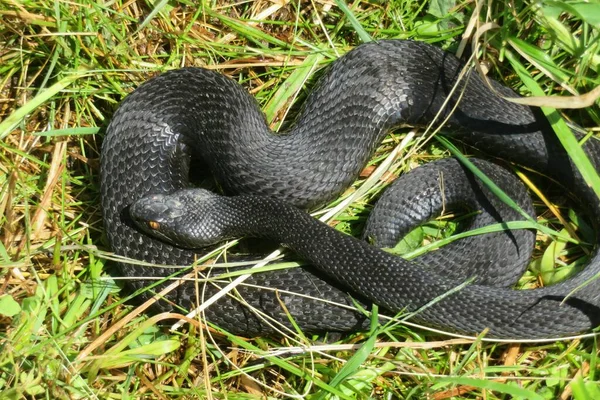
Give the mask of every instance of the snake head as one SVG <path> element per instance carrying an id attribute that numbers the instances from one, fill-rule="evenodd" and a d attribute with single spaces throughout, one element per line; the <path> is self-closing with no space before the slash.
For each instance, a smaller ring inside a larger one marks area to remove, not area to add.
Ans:
<path id="1" fill-rule="evenodd" d="M 220 201 L 223 197 L 204 189 L 195 188 L 180 190 L 171 194 L 162 194 L 146 196 L 133 203 L 130 209 L 130 215 L 136 226 L 147 234 L 161 240 L 183 248 L 198 248 L 205 247 L 230 238 L 224 233 L 226 221 L 219 217 Z"/>

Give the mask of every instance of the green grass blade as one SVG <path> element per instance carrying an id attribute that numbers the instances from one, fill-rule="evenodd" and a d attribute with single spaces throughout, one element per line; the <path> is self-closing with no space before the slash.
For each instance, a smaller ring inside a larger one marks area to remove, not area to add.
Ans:
<path id="1" fill-rule="evenodd" d="M 267 121 L 271 122 L 288 103 L 288 99 L 293 99 L 306 83 L 307 80 L 314 71 L 316 66 L 323 60 L 324 56 L 318 52 L 307 56 L 300 67 L 295 68 L 288 78 L 283 82 L 264 108 L 263 108 Z"/>
<path id="2" fill-rule="evenodd" d="M 487 186 L 490 191 L 506 204 L 522 215 L 525 220 L 530 222 L 537 229 L 546 234 L 553 237 L 557 236 L 557 232 L 546 226 L 539 224 L 500 188 L 481 171 L 466 157 L 446 138 L 438 135 L 435 138 L 455 156 L 464 165 L 479 179 Z"/>
<path id="3" fill-rule="evenodd" d="M 231 28 L 231 29 L 255 43 L 258 47 L 262 48 L 266 47 L 263 41 L 284 49 L 289 49 L 294 47 L 289 43 L 281 40 L 267 33 L 260 29 L 254 27 L 243 21 L 237 20 L 212 11 L 208 11 L 209 14 L 219 19 L 224 24 Z"/>
<path id="4" fill-rule="evenodd" d="M 556 110 L 548 107 L 542 107 L 542 110 L 548 119 L 557 136 L 561 143 L 580 172 L 588 186 L 592 188 L 600 199 L 600 178 L 594 167 L 570 129 L 564 120 Z M 539 85 L 520 62 L 511 52 L 507 51 L 506 54 L 509 61 L 530 92 L 535 96 L 543 96 L 546 95 Z"/>
<path id="5" fill-rule="evenodd" d="M 527 229 L 539 229 L 542 225 L 536 222 L 526 221 L 506 221 L 508 222 L 494 224 L 479 228 L 463 232 L 457 233 L 451 236 L 437 240 L 428 244 L 424 245 L 417 249 L 404 254 L 403 255 L 404 258 L 411 259 L 430 251 L 440 248 L 457 240 L 472 236 L 481 235 L 508 230 Z M 550 231 L 555 239 L 576 244 L 581 244 L 581 243 L 567 235 L 560 232 Z"/>
<path id="6" fill-rule="evenodd" d="M 548 76 L 552 77 L 559 84 L 564 85 L 568 82 L 570 78 L 569 74 L 558 66 L 550 56 L 549 54 L 538 47 L 524 41 L 518 38 L 511 38 L 511 43 L 518 52 L 531 63 L 544 72 Z M 576 94 L 569 88 L 572 94 Z"/>
<path id="7" fill-rule="evenodd" d="M 436 384 L 433 388 L 438 388 L 447 384 L 471 386 L 491 391 L 510 395 L 513 399 L 536 400 L 545 400 L 545 398 L 533 391 L 511 384 L 496 382 L 491 380 L 462 377 L 449 377 L 447 378 L 439 378 L 440 384 Z"/>
<path id="8" fill-rule="evenodd" d="M 555 9 L 554 13 L 556 17 L 559 17 L 561 12 L 566 12 L 571 14 L 593 26 L 597 29 L 600 29 L 600 3 L 596 2 L 570 2 L 550 0 L 547 0 L 542 3 L 544 7 L 549 8 L 551 7 Z"/>
<path id="9" fill-rule="evenodd" d="M 152 10 L 137 28 L 135 33 L 137 33 L 145 28 L 163 9 L 169 2 L 169 0 L 161 0 L 156 3 L 152 9 Z"/>
<path id="10" fill-rule="evenodd" d="M 342 12 L 345 14 L 353 28 L 359 36 L 364 43 L 369 42 L 373 40 L 367 31 L 365 30 L 352 11 L 348 6 L 344 0 L 335 0 L 335 2 Z"/>
<path id="11" fill-rule="evenodd" d="M 75 127 L 77 128 L 55 129 L 43 132 L 36 132 L 32 135 L 48 137 L 59 136 L 67 136 L 90 135 L 97 134 L 101 129 L 97 127 Z"/>
<path id="12" fill-rule="evenodd" d="M 447 139 L 444 137 L 439 135 L 434 138 L 446 148 L 464 165 L 478 178 L 502 201 L 516 211 L 522 215 L 525 220 L 535 223 L 535 220 L 528 214 L 501 189 L 490 179 L 484 174 Z"/>
<path id="13" fill-rule="evenodd" d="M 304 368 L 301 368 L 282 358 L 274 356 L 266 355 L 262 357 L 267 361 L 297 376 L 306 379 L 314 384 L 318 387 L 342 399 L 346 399 L 350 400 L 351 398 L 335 387 L 325 382 Z M 230 339 L 232 343 L 248 351 L 258 354 L 264 353 L 261 349 L 250 343 L 217 327 L 214 327 Z"/>
<path id="14" fill-rule="evenodd" d="M 346 379 L 351 375 L 358 371 L 371 354 L 374 348 L 377 338 L 377 334 L 372 334 L 369 338 L 352 357 L 348 360 L 330 383 L 331 386 L 337 387 Z"/>
<path id="15" fill-rule="evenodd" d="M 35 97 L 19 108 L 14 112 L 0 124 L 0 140 L 4 139 L 13 129 L 21 123 L 25 117 L 34 111 L 47 101 L 52 98 L 79 78 L 86 76 L 85 69 L 81 69 L 67 75 L 51 86 L 37 94 Z"/>

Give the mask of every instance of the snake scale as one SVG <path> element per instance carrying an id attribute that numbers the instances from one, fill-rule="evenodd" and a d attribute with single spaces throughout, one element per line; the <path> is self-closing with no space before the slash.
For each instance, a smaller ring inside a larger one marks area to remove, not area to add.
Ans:
<path id="1" fill-rule="evenodd" d="M 364 328 L 369 319 L 351 307 L 356 299 L 367 306 L 374 302 L 390 312 L 416 312 L 412 319 L 429 326 L 457 333 L 476 334 L 487 328 L 491 337 L 513 339 L 557 337 L 588 331 L 600 325 L 600 281 L 591 279 L 600 272 L 600 256 L 594 251 L 588 266 L 565 282 L 534 290 L 514 290 L 510 286 L 520 274 L 501 266 L 529 257 L 535 236 L 528 230 L 505 231 L 500 246 L 489 240 L 430 254 L 410 262 L 318 222 L 300 209 L 312 209 L 334 198 L 352 184 L 390 128 L 405 124 L 424 125 L 438 115 L 447 120 L 445 134 L 477 150 L 553 177 L 579 197 L 595 227 L 600 221 L 600 203 L 573 165 L 545 119 L 534 109 L 509 102 L 491 91 L 476 73 L 456 82 L 462 65 L 454 56 L 431 45 L 414 41 L 390 40 L 363 44 L 336 60 L 321 77 L 303 105 L 293 125 L 284 133 L 272 134 L 256 101 L 239 84 L 216 72 L 200 68 L 185 68 L 161 74 L 140 86 L 122 102 L 106 131 L 101 153 L 101 194 L 106 234 L 112 250 L 117 254 L 157 265 L 152 267 L 121 263 L 120 269 L 135 290 L 174 272 L 160 265 L 190 265 L 195 259 L 194 244 L 176 232 L 182 243 L 173 244 L 171 239 L 155 237 L 152 227 L 168 228 L 171 217 L 178 217 L 182 227 L 191 222 L 191 236 L 212 235 L 206 243 L 243 235 L 264 237 L 287 246 L 313 265 L 254 274 L 235 290 L 248 305 L 244 305 L 233 296 L 225 296 L 206 310 L 207 319 L 236 334 L 257 335 L 272 333 L 273 322 L 290 326 L 290 316 L 306 331 L 349 331 Z M 414 179 L 399 177 L 410 187 L 395 185 L 389 191 L 404 197 L 399 200 L 386 193 L 380 200 L 393 210 L 376 207 L 367 229 L 375 244 L 387 246 L 408 231 L 402 220 L 422 222 L 433 215 L 453 195 L 452 189 L 440 194 L 440 175 L 448 187 L 456 179 L 461 192 L 478 185 L 459 163 L 450 160 L 416 173 Z M 168 294 L 156 307 L 163 311 L 195 308 L 198 288 L 189 281 Z M 189 189 L 192 157 L 213 175 L 227 197 Z M 483 195 L 493 222 L 518 219 L 498 201 Z M 600 146 L 594 138 L 585 142 L 584 149 L 597 169 L 600 161 Z M 492 178 L 503 178 L 508 173 L 477 163 Z M 481 277 L 446 296 L 469 277 L 492 273 L 492 278 Z M 512 98 L 515 93 L 493 81 L 494 91 Z M 208 297 L 218 289 L 208 282 L 200 296 Z M 495 245 L 502 259 L 484 259 Z M 410 195 L 411 187 L 429 184 L 419 195 Z M 524 201 L 523 207 L 530 215 L 534 209 Z M 510 187 L 519 184 L 507 177 Z M 462 265 L 467 272 L 454 272 Z"/>

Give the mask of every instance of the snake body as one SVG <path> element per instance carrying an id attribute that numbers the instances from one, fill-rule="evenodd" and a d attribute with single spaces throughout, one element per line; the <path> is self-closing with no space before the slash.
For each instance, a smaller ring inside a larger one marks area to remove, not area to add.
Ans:
<path id="1" fill-rule="evenodd" d="M 227 295 L 207 310 L 207 318 L 234 333 L 254 335 L 272 332 L 273 328 L 265 320 L 290 326 L 289 317 L 307 331 L 348 331 L 365 327 L 365 316 L 352 309 L 353 297 L 380 305 L 391 311 L 419 311 L 413 318 L 428 325 L 460 333 L 476 334 L 488 328 L 490 336 L 514 339 L 556 337 L 587 331 L 600 325 L 600 281 L 591 279 L 600 272 L 600 256 L 595 252 L 588 266 L 568 281 L 546 288 L 519 291 L 500 286 L 487 286 L 484 278 L 444 297 L 473 273 L 491 264 L 483 263 L 457 275 L 443 273 L 444 264 L 466 263 L 457 251 L 421 264 L 437 264 L 429 269 L 383 252 L 376 247 L 320 224 L 298 208 L 310 209 L 337 196 L 353 182 L 389 129 L 402 124 L 424 125 L 437 115 L 447 120 L 446 128 L 452 137 L 482 151 L 551 176 L 568 186 L 583 203 L 595 226 L 600 222 L 600 205 L 593 191 L 586 185 L 544 119 L 528 107 L 508 102 L 490 91 L 477 75 L 471 74 L 454 87 L 462 65 L 455 57 L 433 46 L 413 41 L 390 40 L 363 44 L 334 62 L 308 97 L 292 128 L 284 134 L 272 134 L 255 100 L 240 85 L 215 72 L 199 68 L 186 68 L 165 73 L 143 84 L 122 102 L 107 130 L 102 148 L 101 193 L 105 227 L 111 249 L 121 255 L 158 265 L 152 268 L 122 263 L 121 270 L 128 277 L 166 277 L 174 272 L 160 265 L 190 265 L 196 255 L 183 242 L 176 245 L 149 235 L 136 228 L 131 216 L 131 205 L 179 192 L 170 202 L 195 206 L 202 217 L 196 217 L 206 230 L 226 237 L 246 235 L 263 236 L 287 245 L 315 266 L 258 273 L 236 289 L 247 304 L 259 311 L 258 315 L 233 297 Z M 189 188 L 190 158 L 200 158 L 226 194 L 238 196 L 222 197 L 179 190 Z M 196 285 L 190 283 L 179 286 L 158 307 L 164 310 L 193 308 L 197 298 Z M 417 220 L 434 212 L 426 197 L 397 202 L 396 210 L 409 210 Z M 373 224 L 369 234 L 385 242 L 396 238 L 407 229 L 394 223 Z M 584 143 L 586 153 L 596 168 L 600 165 L 600 147 L 594 139 Z M 521 259 L 531 254 L 519 244 L 504 251 Z M 532 234 L 512 231 L 504 235 L 510 243 L 517 234 L 532 242 Z M 494 90 L 504 95 L 515 96 L 511 90 L 493 82 Z M 149 284 L 149 280 L 132 279 L 134 290 Z M 218 290 L 208 283 L 204 297 Z M 576 287 L 584 286 L 567 298 Z"/>

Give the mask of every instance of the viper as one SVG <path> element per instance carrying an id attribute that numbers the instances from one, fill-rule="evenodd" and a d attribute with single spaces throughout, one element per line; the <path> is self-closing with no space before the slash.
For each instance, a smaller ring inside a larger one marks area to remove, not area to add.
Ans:
<path id="1" fill-rule="evenodd" d="M 404 175 L 384 194 L 367 225 L 369 242 L 349 236 L 311 218 L 307 211 L 339 196 L 355 180 L 389 130 L 400 125 L 424 126 L 435 118 L 446 121 L 444 135 L 486 154 L 554 178 L 580 200 L 593 225 L 600 223 L 600 202 L 569 158 L 544 117 L 537 110 L 508 101 L 516 93 L 491 80 L 491 88 L 475 72 L 458 79 L 463 66 L 454 56 L 432 45 L 414 41 L 392 40 L 362 44 L 332 63 L 309 94 L 290 129 L 274 135 L 254 98 L 239 84 L 216 72 L 201 68 L 184 68 L 162 74 L 141 85 L 122 102 L 108 126 L 101 153 L 101 198 L 106 234 L 111 248 L 117 254 L 156 265 L 121 263 L 120 268 L 135 290 L 174 272 L 164 265 L 192 265 L 198 248 L 241 236 L 259 236 L 287 246 L 311 266 L 257 273 L 206 310 L 207 319 L 236 334 L 255 335 L 272 333 L 274 323 L 292 326 L 289 319 L 306 331 L 348 331 L 364 328 L 368 317 L 356 310 L 356 300 L 367 308 L 373 303 L 392 313 L 410 313 L 416 322 L 451 332 L 474 334 L 487 330 L 490 337 L 513 339 L 535 339 L 564 336 L 589 331 L 600 323 L 600 259 L 595 251 L 585 269 L 562 283 L 533 290 L 517 290 L 512 287 L 521 274 L 535 240 L 533 231 L 509 229 L 465 246 L 459 244 L 410 262 L 379 249 L 378 245 L 389 246 L 411 230 L 407 225 L 426 221 L 446 206 L 463 205 L 479 210 L 487 223 L 505 223 L 534 213 L 520 183 L 508 173 L 486 162 L 473 163 L 521 203 L 521 213 L 500 201 L 460 163 L 449 159 Z M 194 282 L 185 282 L 156 305 L 159 310 L 187 309 L 219 290 L 214 281 L 202 285 L 199 298 Z M 192 164 L 211 174 L 224 195 L 193 188 L 189 178 Z M 581 146 L 597 169 L 600 158 L 599 142 L 592 137 Z"/>

